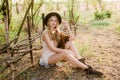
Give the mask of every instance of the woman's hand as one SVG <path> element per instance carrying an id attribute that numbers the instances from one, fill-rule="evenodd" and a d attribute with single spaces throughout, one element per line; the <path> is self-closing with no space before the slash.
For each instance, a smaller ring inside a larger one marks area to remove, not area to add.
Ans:
<path id="1" fill-rule="evenodd" d="M 68 50 L 67 49 L 63 49 L 62 53 L 68 53 Z"/>
<path id="2" fill-rule="evenodd" d="M 70 30 L 70 29 L 69 25 L 67 21 L 62 21 L 62 25 L 64 26 L 66 30 Z"/>
<path id="3" fill-rule="evenodd" d="M 70 36 L 69 40 L 71 41 L 75 39 L 75 36 L 71 35 L 73 36 Z"/>
<path id="4" fill-rule="evenodd" d="M 62 23 L 66 30 L 68 31 L 70 39 L 69 37 L 70 42 L 71 41 L 75 39 L 75 37 L 72 33 L 72 31 L 71 31 L 67 21 L 62 21 Z"/>

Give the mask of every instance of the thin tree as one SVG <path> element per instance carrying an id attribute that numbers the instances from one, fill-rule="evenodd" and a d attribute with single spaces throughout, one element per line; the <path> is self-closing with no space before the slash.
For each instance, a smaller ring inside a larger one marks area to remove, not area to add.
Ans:
<path id="1" fill-rule="evenodd" d="M 27 10 L 25 14 L 22 22 L 19 28 L 19 30 L 16 37 L 17 37 L 14 43 L 15 45 L 17 42 L 22 29 L 24 23 L 27 17 L 27 15 L 32 5 L 32 1 L 31 1 Z"/>
<path id="2" fill-rule="evenodd" d="M 8 0 L 5 0 L 5 4 L 4 2 L 2 9 L 3 11 L 4 21 L 5 29 L 4 27 L 5 31 L 5 33 L 6 45 L 9 41 L 9 22 L 10 24 L 9 19 L 9 5 Z"/>

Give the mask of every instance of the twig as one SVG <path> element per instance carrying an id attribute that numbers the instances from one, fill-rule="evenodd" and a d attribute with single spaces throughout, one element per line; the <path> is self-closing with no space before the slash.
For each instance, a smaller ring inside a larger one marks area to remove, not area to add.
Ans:
<path id="1" fill-rule="evenodd" d="M 42 0 L 40 4 L 39 5 L 39 6 L 35 11 L 33 15 L 34 17 L 35 15 L 38 11 L 44 2 L 43 0 Z"/>
<path id="2" fill-rule="evenodd" d="M 5 45 L 4 47 L 0 49 L 0 54 L 7 50 L 11 43 L 15 41 L 16 38 L 13 39 L 13 40 L 6 44 Z"/>
<path id="3" fill-rule="evenodd" d="M 12 70 L 6 74 L 5 73 L 1 74 L 0 75 L 0 80 L 4 80 L 5 79 L 15 71 L 16 70 Z"/>
<path id="4" fill-rule="evenodd" d="M 20 26 L 19 30 L 17 34 L 17 38 L 14 43 L 15 45 L 17 42 L 21 31 L 26 18 L 29 11 L 32 5 L 32 0 L 31 1 L 31 2 L 26 12 L 22 22 Z"/>

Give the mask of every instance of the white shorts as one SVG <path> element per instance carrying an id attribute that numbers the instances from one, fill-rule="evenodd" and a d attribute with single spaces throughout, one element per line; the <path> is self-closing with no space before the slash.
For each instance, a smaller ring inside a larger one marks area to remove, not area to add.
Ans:
<path id="1" fill-rule="evenodd" d="M 48 58 L 42 59 L 41 57 L 39 63 L 39 64 L 44 67 L 47 68 L 49 68 L 48 62 Z"/>
<path id="2" fill-rule="evenodd" d="M 39 62 L 40 66 L 41 66 L 45 68 L 47 68 L 55 66 L 57 64 L 48 64 L 48 58 L 50 57 L 43 59 L 41 57 Z"/>

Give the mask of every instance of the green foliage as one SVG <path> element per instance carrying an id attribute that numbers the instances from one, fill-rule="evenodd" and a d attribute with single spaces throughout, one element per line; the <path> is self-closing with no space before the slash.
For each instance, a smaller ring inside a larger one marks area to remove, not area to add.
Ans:
<path id="1" fill-rule="evenodd" d="M 79 13 L 78 8 L 77 1 L 73 0 L 69 1 L 66 1 L 66 4 L 65 2 L 67 9 L 68 7 L 68 11 L 66 12 L 67 14 L 67 18 L 68 16 L 67 20 L 68 20 L 73 24 L 71 25 L 75 25 L 77 21 L 78 21 L 80 16 L 80 11 Z"/>
<path id="2" fill-rule="evenodd" d="M 111 18 L 112 13 L 111 12 L 107 10 L 108 11 L 104 11 L 104 15 L 105 14 L 107 18 Z"/>
<path id="3" fill-rule="evenodd" d="M 3 19 L 4 18 L 2 14 L 2 13 L 1 11 L 0 18 L 1 19 Z"/>
<path id="4" fill-rule="evenodd" d="M 92 13 L 88 14 L 90 12 L 87 11 L 85 12 L 80 13 L 80 17 L 77 23 L 77 24 L 81 25 L 82 24 L 84 26 L 92 20 L 93 20 L 94 15 Z"/>
<path id="5" fill-rule="evenodd" d="M 4 34 L 4 24 L 0 24 L 0 36 L 3 32 Z"/>
<path id="6" fill-rule="evenodd" d="M 5 43 L 5 31 L 4 31 L 4 24 L 0 24 L 0 44 Z M 15 35 L 17 34 L 18 29 L 15 28 L 13 28 L 14 26 L 12 28 L 11 27 L 9 32 L 9 38 L 11 40 L 14 39 Z M 15 25 L 15 24 L 14 24 Z"/>
<path id="7" fill-rule="evenodd" d="M 20 24 L 22 19 L 20 19 L 20 16 L 15 15 L 17 16 L 14 15 L 11 22 L 9 30 L 9 40 L 10 40 L 14 39 L 18 31 L 19 27 L 18 27 Z M 5 35 L 4 24 L 3 21 L 0 25 L 0 44 L 6 43 L 5 42 Z"/>
<path id="8" fill-rule="evenodd" d="M 98 20 L 91 22 L 91 25 L 97 28 L 102 29 L 110 25 L 110 21 L 108 20 Z"/>
<path id="9" fill-rule="evenodd" d="M 89 43 L 85 43 L 79 44 L 79 41 L 76 40 L 75 43 L 78 50 L 80 54 L 80 55 L 85 56 L 93 56 L 94 55 L 93 52 L 94 54 L 92 47 L 87 44 Z"/>
<path id="10" fill-rule="evenodd" d="M 96 20 L 102 20 L 107 18 L 111 18 L 111 12 L 107 10 L 101 12 L 97 11 L 94 13 L 95 19 Z"/>
<path id="11" fill-rule="evenodd" d="M 37 25 L 41 25 L 42 20 L 42 16 L 38 14 L 39 15 L 35 15 L 34 18 L 34 24 Z M 34 27 L 36 27 L 35 25 Z"/>
<path id="12" fill-rule="evenodd" d="M 120 33 L 120 25 L 116 28 L 116 32 Z"/>
<path id="13" fill-rule="evenodd" d="M 69 21 L 70 20 L 69 15 L 68 11 L 67 13 L 66 11 L 65 16 L 61 14 L 62 18 Z M 76 22 L 78 17 L 78 19 L 79 20 L 78 16 L 79 17 L 80 17 L 80 13 L 78 12 L 77 11 L 74 15 L 74 19 L 76 19 L 74 21 Z"/>
<path id="14" fill-rule="evenodd" d="M 4 31 L 4 24 L 0 24 L 0 44 L 5 42 L 5 38 Z"/>
<path id="15" fill-rule="evenodd" d="M 78 21 L 79 21 L 80 14 L 78 13 L 80 12 L 78 12 L 74 14 L 74 17 L 75 21 L 74 19 L 75 23 Z"/>

